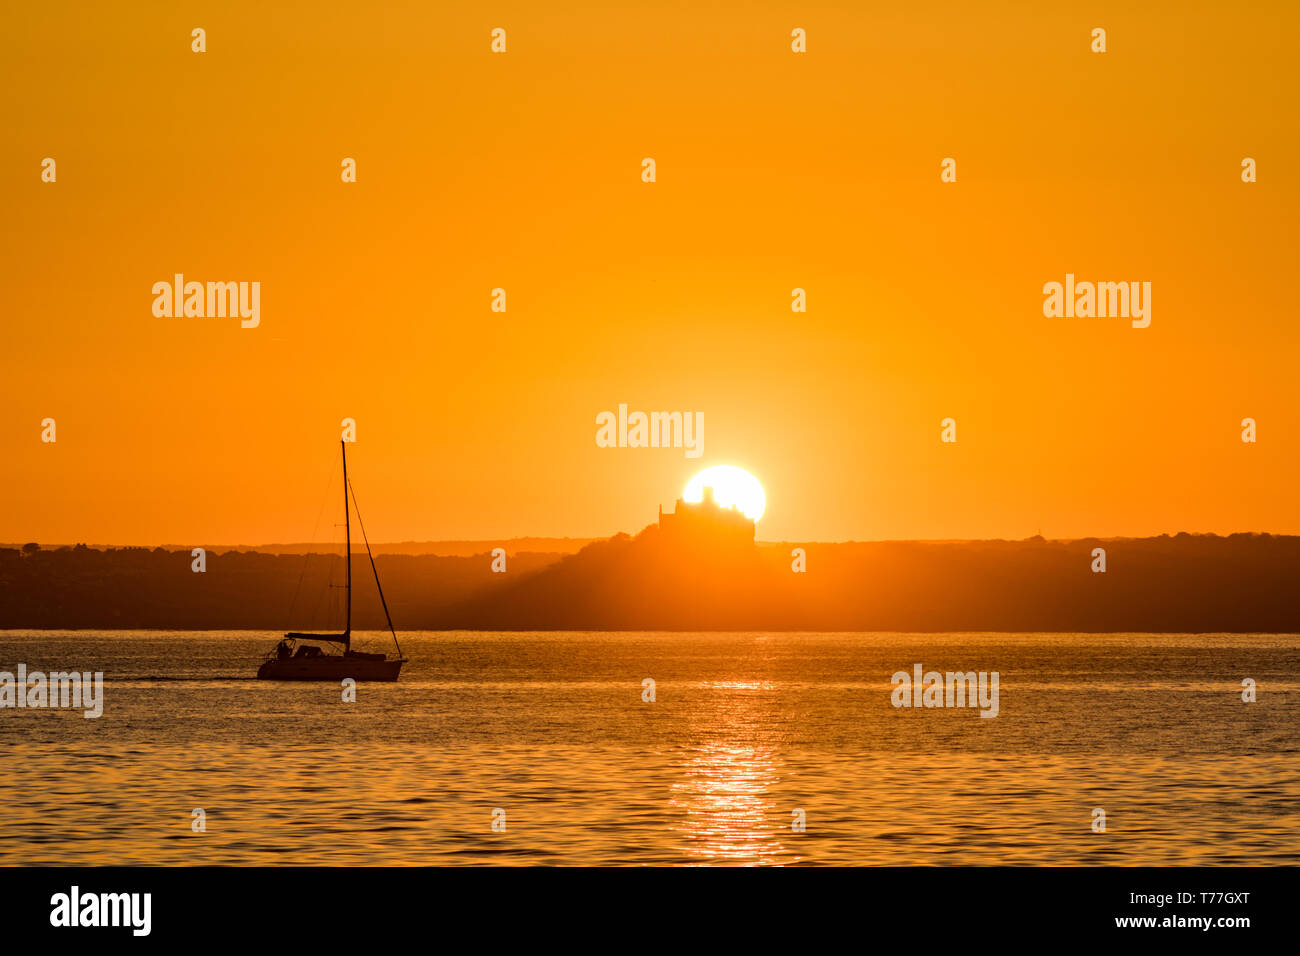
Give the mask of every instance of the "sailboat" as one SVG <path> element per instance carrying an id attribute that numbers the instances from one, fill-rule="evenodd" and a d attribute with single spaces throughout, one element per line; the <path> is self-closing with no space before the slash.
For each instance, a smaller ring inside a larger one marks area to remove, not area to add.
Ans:
<path id="1" fill-rule="evenodd" d="M 346 620 L 344 632 L 335 634 L 289 632 L 266 657 L 257 672 L 257 679 L 297 681 L 340 681 L 348 677 L 357 681 L 395 682 L 398 678 L 401 667 L 408 659 L 403 657 L 382 590 L 374 560 L 358 508 L 358 519 L 383 608 L 398 655 L 393 659 L 382 653 L 364 653 L 351 650 L 351 618 L 352 592 L 350 514 L 349 499 L 351 488 L 347 478 L 346 442 L 342 442 L 345 532 L 346 604 Z M 341 646 L 341 653 L 331 653 L 320 644 Z M 357 503 L 352 493 L 352 507 Z"/>

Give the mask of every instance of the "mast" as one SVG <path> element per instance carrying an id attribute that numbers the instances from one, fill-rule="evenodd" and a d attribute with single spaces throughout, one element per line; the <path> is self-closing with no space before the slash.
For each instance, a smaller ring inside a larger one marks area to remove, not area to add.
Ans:
<path id="1" fill-rule="evenodd" d="M 351 603 L 351 564 L 349 502 L 348 504 L 349 489 L 347 477 L 346 458 L 346 441 L 341 441 L 343 468 L 343 487 L 345 511 L 345 558 L 346 580 L 346 622 L 344 636 L 344 642 L 345 648 L 350 647 Z"/>

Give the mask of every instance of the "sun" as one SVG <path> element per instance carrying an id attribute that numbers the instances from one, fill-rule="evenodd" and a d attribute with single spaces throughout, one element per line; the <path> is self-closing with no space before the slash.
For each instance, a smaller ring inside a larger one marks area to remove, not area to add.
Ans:
<path id="1" fill-rule="evenodd" d="M 682 496 L 685 502 L 696 503 L 702 501 L 704 488 L 710 487 L 718 504 L 725 508 L 735 506 L 747 517 L 756 522 L 765 511 L 766 497 L 760 482 L 750 473 L 744 469 L 733 465 L 716 465 L 705 469 L 694 476 L 688 483 Z"/>

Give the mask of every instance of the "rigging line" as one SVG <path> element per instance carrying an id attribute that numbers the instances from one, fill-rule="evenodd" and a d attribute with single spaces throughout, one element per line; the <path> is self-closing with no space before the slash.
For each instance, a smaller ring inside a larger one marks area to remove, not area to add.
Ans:
<path id="1" fill-rule="evenodd" d="M 349 479 L 348 484 L 348 490 L 351 494 L 353 503 L 361 530 L 381 601 L 399 657 L 401 656 L 401 651 L 382 589 L 373 557 L 360 513 L 359 505 L 356 500 L 355 492 Z"/>
<path id="2" fill-rule="evenodd" d="M 314 525 L 309 547 L 316 543 L 320 522 L 328 496 L 329 489 L 332 484 L 332 466 L 327 475 L 327 482 L 325 491 L 322 495 L 317 517 Z M 310 562 L 311 555 L 310 551 L 303 558 L 299 576 L 291 602 L 289 612 L 289 618 L 292 623 L 294 612 L 306 571 Z M 313 609 L 310 627 L 314 625 L 315 614 L 319 607 L 320 598 L 318 593 L 316 605 Z"/>

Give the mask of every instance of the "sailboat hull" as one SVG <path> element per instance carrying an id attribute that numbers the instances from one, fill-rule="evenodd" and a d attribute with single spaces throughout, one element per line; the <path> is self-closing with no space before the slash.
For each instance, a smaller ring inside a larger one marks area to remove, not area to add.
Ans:
<path id="1" fill-rule="evenodd" d="M 258 669 L 257 678 L 265 680 L 296 681 L 322 681 L 339 682 L 346 678 L 351 678 L 358 682 L 397 682 L 403 660 L 379 660 L 356 657 L 331 655 L 306 658 L 291 658 L 279 660 L 267 660 Z"/>

